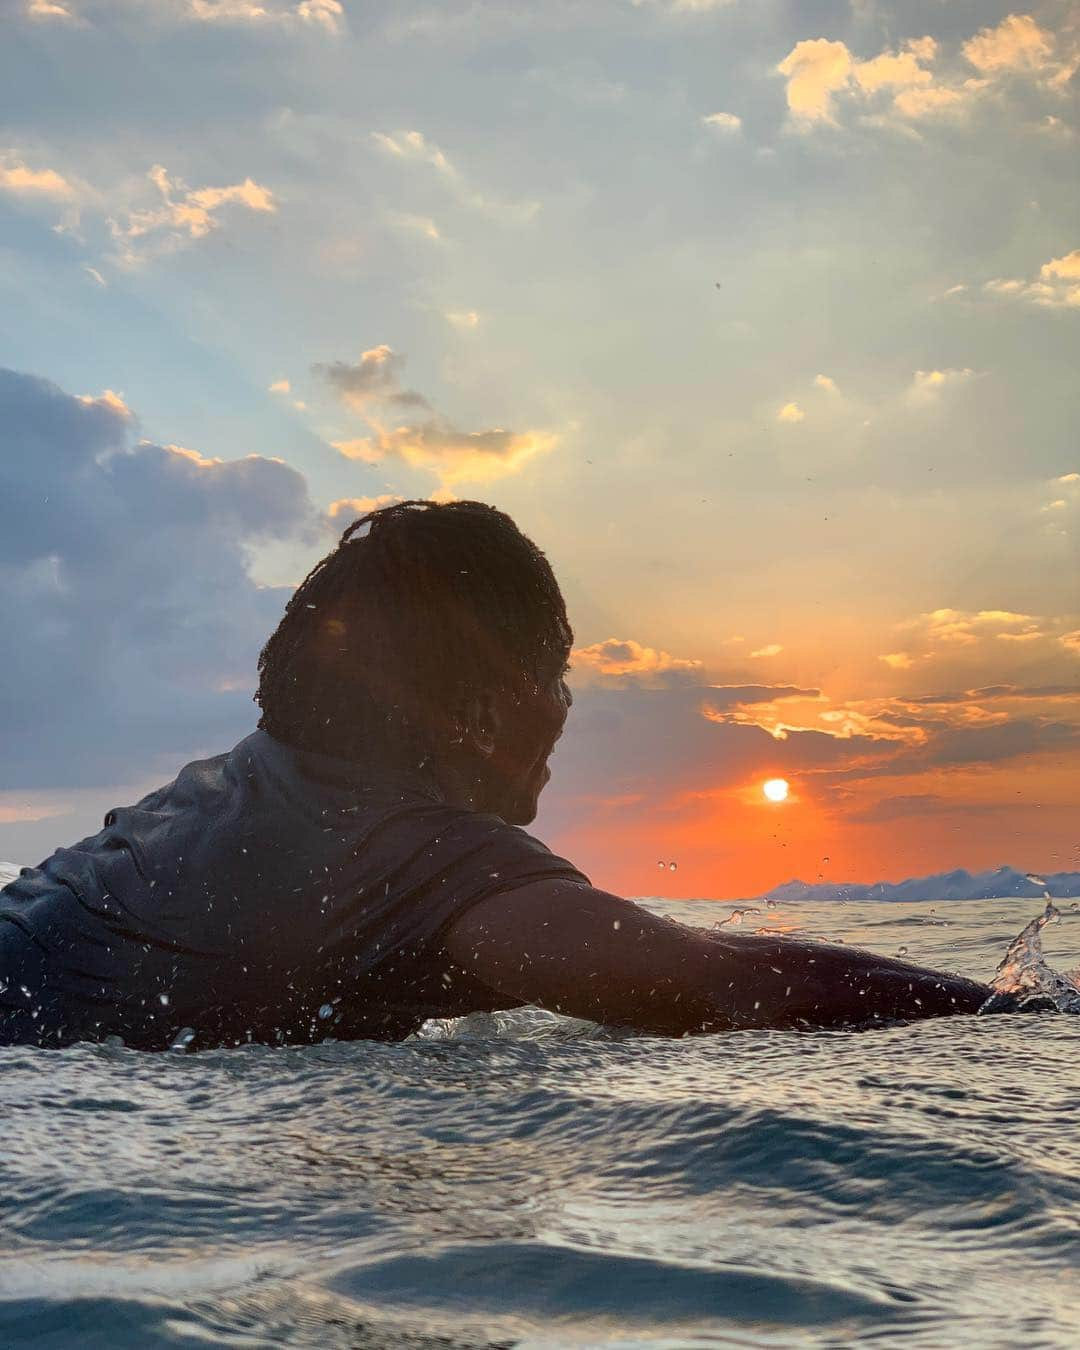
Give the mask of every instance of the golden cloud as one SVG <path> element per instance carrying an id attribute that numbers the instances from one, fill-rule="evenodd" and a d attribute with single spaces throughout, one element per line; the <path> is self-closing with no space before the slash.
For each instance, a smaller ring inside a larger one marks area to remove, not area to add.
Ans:
<path id="1" fill-rule="evenodd" d="M 0 189 L 20 195 L 68 199 L 74 195 L 74 187 L 62 175 L 51 169 L 32 169 L 21 160 L 11 155 L 0 156 Z"/>
<path id="2" fill-rule="evenodd" d="M 800 41 L 775 69 L 787 79 L 786 96 L 790 115 L 796 126 L 835 125 L 839 98 L 866 103 L 888 96 L 887 112 L 909 122 L 944 113 L 959 111 L 1001 79 L 1023 75 L 1056 90 L 1063 89 L 1079 65 L 1075 53 L 1066 60 L 1056 58 L 1056 35 L 1040 26 L 1031 15 L 1010 15 L 994 28 L 986 27 L 962 44 L 961 55 L 977 73 L 974 77 L 955 67 L 943 81 L 930 68 L 938 58 L 938 43 L 928 36 L 908 40 L 898 50 L 887 49 L 865 60 L 858 59 L 843 42 L 817 38 Z"/>
<path id="3" fill-rule="evenodd" d="M 995 27 L 983 29 L 962 45 L 962 53 L 969 63 L 981 72 L 996 74 L 1026 70 L 1041 70 L 1051 63 L 1056 42 L 1054 33 L 1041 28 L 1031 15 L 1010 14 Z"/>
<path id="4" fill-rule="evenodd" d="M 110 219 L 109 224 L 113 237 L 121 246 L 123 260 L 130 263 L 141 260 L 138 241 L 152 240 L 158 251 L 171 251 L 187 240 L 201 240 L 220 225 L 217 214 L 224 206 L 237 205 L 256 213 L 276 213 L 277 206 L 272 192 L 249 177 L 242 182 L 225 186 L 190 189 L 179 179 L 171 179 L 163 165 L 153 165 L 147 176 L 159 193 L 161 201 L 157 206 L 129 211 L 125 221 Z"/>
<path id="5" fill-rule="evenodd" d="M 342 498 L 331 502 L 328 508 L 328 518 L 335 523 L 340 516 L 362 516 L 371 512 L 405 500 L 400 495 L 390 494 L 383 494 L 376 496 Z"/>
<path id="6" fill-rule="evenodd" d="M 698 660 L 677 658 L 665 651 L 645 646 L 632 639 L 611 638 L 584 648 L 575 649 L 572 655 L 572 667 L 576 677 L 592 677 L 649 684 L 667 676 L 694 676 L 702 673 L 702 662 Z"/>
<path id="7" fill-rule="evenodd" d="M 984 292 L 1001 299 L 1016 299 L 1051 308 L 1067 308 L 1080 307 L 1080 249 L 1075 249 L 1040 266 L 1038 279 L 1029 281 L 1016 278 L 997 278 L 984 283 Z"/>
<path id="8" fill-rule="evenodd" d="M 332 443 L 337 450 L 348 458 L 374 464 L 390 459 L 398 459 L 412 467 L 437 473 L 446 487 L 463 482 L 479 483 L 492 481 L 518 471 L 534 458 L 553 449 L 557 442 L 557 436 L 537 431 L 517 433 L 498 428 L 472 433 L 460 432 L 440 417 L 421 423 L 377 430 L 374 436 Z"/>

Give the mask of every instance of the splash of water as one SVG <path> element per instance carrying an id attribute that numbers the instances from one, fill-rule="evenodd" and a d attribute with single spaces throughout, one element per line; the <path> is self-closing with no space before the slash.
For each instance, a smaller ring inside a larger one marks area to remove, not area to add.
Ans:
<path id="1" fill-rule="evenodd" d="M 1078 972 L 1065 974 L 1054 971 L 1048 964 L 1042 950 L 1042 930 L 1048 925 L 1060 920 L 1060 912 L 1047 895 L 1044 911 L 1027 924 L 1010 945 L 996 970 L 990 986 L 994 992 L 979 1012 L 1056 1010 L 1061 1012 L 1080 1013 L 1080 985 L 1077 981 Z"/>

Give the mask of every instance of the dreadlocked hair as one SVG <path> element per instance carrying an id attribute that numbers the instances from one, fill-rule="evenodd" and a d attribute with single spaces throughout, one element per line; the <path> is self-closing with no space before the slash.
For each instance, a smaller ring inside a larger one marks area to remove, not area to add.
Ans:
<path id="1" fill-rule="evenodd" d="M 573 642 L 564 601 L 547 558 L 501 510 L 476 501 L 406 501 L 364 514 L 345 530 L 336 548 L 316 565 L 294 593 L 279 624 L 259 655 L 256 701 L 263 710 L 258 726 L 293 747 L 354 760 L 381 742 L 435 749 L 452 738 L 472 695 L 536 685 L 558 674 Z"/>

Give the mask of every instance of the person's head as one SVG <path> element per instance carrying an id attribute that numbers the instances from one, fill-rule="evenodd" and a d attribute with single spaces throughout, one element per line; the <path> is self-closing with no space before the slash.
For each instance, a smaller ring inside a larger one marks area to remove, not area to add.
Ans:
<path id="1" fill-rule="evenodd" d="M 547 559 L 505 514 L 483 503 L 410 501 L 368 513 L 346 529 L 339 543 L 299 585 L 259 658 L 259 727 L 296 748 L 357 761 L 373 756 L 426 761 L 443 780 L 464 785 L 468 803 L 522 825 L 532 820 L 547 776 L 546 764 L 571 700 L 563 679 L 573 638 L 563 599 Z"/>

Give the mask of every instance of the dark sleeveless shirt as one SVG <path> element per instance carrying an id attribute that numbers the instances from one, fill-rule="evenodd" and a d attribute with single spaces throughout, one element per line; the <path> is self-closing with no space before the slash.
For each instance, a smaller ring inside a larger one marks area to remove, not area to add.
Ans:
<path id="1" fill-rule="evenodd" d="M 244 1043 L 308 1043 L 325 1039 L 400 1039 L 427 1019 L 515 1005 L 454 966 L 441 946 L 444 933 L 468 907 L 490 896 L 546 878 L 587 882 L 583 874 L 527 833 L 491 815 L 450 807 L 423 781 L 381 776 L 354 763 L 297 751 L 259 730 L 224 755 L 187 765 L 174 780 L 131 807 L 111 810 L 100 833 L 59 851 L 0 890 L 0 1043 L 55 1046 L 116 1036 L 134 1048 L 162 1049 L 178 1043 L 196 1049 Z"/>

